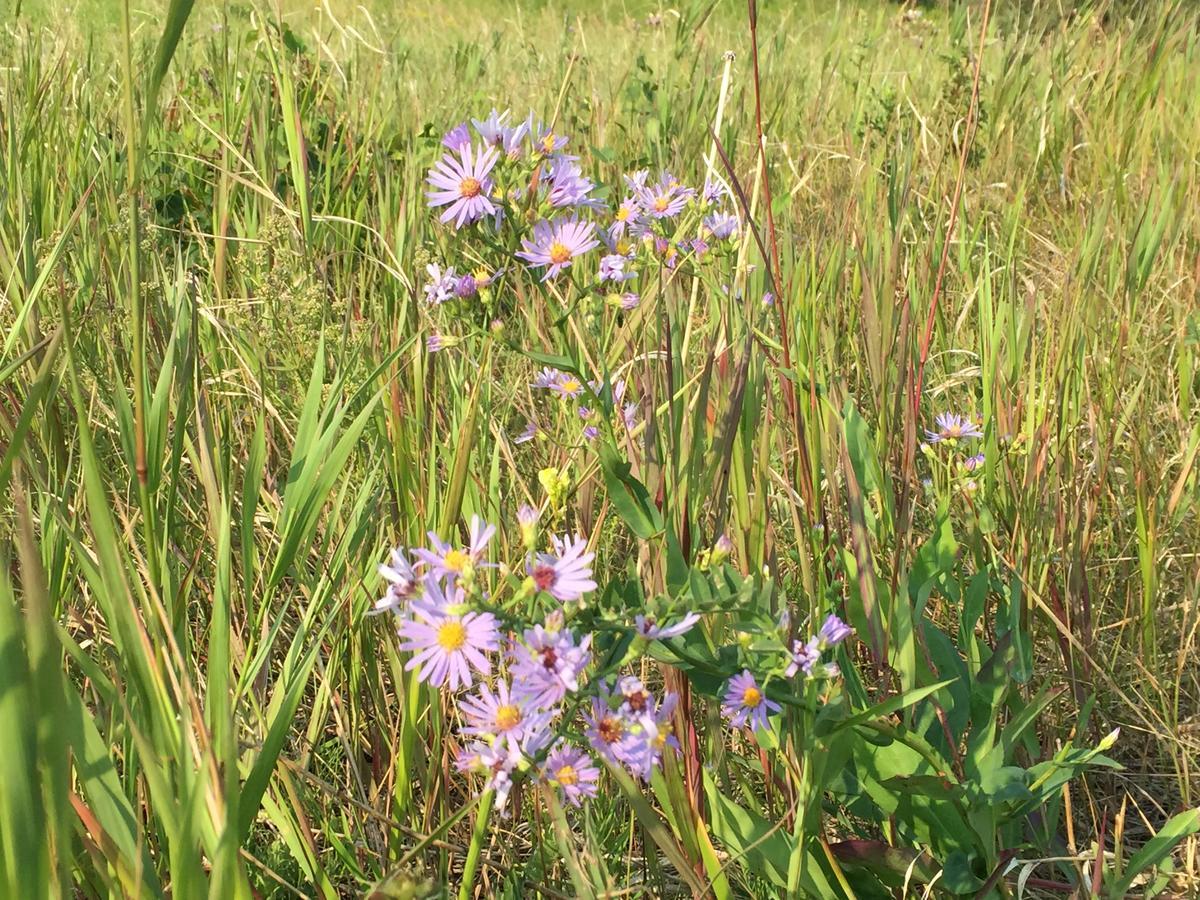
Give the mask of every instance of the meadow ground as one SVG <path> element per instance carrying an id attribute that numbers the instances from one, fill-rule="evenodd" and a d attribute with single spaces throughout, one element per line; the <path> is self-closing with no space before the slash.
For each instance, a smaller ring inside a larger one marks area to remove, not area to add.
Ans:
<path id="1" fill-rule="evenodd" d="M 0 540 L 0 894 L 6 897 L 1197 896 L 1200 576 L 1200 13 L 1192 2 L 760 2 L 754 29 L 745 2 L 333 2 L 286 4 L 8 0 L 0 8 L 0 483 L 4 487 Z M 443 224 L 425 200 L 431 166 L 446 154 L 441 179 L 463 221 Z M 511 108 L 497 127 L 451 128 Z"/>

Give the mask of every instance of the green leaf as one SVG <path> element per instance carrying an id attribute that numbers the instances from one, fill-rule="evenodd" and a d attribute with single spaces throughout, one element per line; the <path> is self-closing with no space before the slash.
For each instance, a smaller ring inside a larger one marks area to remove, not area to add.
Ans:
<path id="1" fill-rule="evenodd" d="M 600 462 L 610 501 L 614 504 L 618 513 L 635 535 L 643 540 L 648 540 L 663 532 L 662 516 L 652 502 L 644 485 L 630 474 L 630 464 L 620 459 L 613 447 L 603 443 L 600 448 Z"/>
<path id="2" fill-rule="evenodd" d="M 952 683 L 953 678 L 934 684 L 901 692 L 865 710 L 833 724 L 829 733 L 834 734 L 879 718 L 884 717 L 915 704 Z"/>
<path id="3" fill-rule="evenodd" d="M 1195 808 L 1173 816 L 1152 838 L 1131 857 L 1121 877 L 1109 890 L 1111 896 L 1122 897 L 1127 893 L 1137 876 L 1150 867 L 1159 865 L 1171 852 L 1180 841 L 1200 830 L 1200 808 Z"/>

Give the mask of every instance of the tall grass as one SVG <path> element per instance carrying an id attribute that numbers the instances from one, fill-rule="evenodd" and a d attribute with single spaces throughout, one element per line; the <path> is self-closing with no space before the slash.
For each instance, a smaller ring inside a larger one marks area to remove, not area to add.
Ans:
<path id="1" fill-rule="evenodd" d="M 949 769 L 964 781 L 996 746 L 1025 763 L 1069 756 L 1121 726 L 1109 755 L 1125 766 L 1058 783 L 1026 823 L 1039 842 L 1013 859 L 1000 820 L 970 817 L 1000 875 L 977 895 L 1014 887 L 1100 896 L 1198 888 L 1197 822 L 1200 383 L 1200 169 L 1200 20 L 1190 2 L 997 5 L 985 30 L 976 4 L 761 3 L 754 51 L 741 4 L 445 3 L 278 8 L 181 3 L 66 21 L 57 3 L 25 4 L 0 36 L 0 278 L 3 565 L 0 578 L 0 892 L 7 896 L 426 896 L 442 890 L 487 896 L 821 893 L 850 894 L 854 836 L 895 843 L 895 822 L 863 822 L 829 798 L 815 863 L 790 838 L 813 824 L 769 784 L 724 756 L 713 703 L 692 696 L 693 750 L 647 795 L 619 782 L 578 821 L 549 805 L 534 821 L 490 819 L 452 771 L 447 703 L 412 680 L 387 625 L 368 617 L 385 548 L 451 532 L 473 512 L 494 522 L 534 495 L 539 469 L 571 467 L 570 515 L 592 536 L 601 572 L 636 572 L 645 596 L 682 591 L 679 573 L 717 533 L 730 534 L 741 576 L 772 578 L 774 608 L 807 618 L 843 601 L 861 638 L 848 685 L 884 743 L 971 708 Z M 630 318 L 604 357 L 539 305 L 515 297 L 500 332 L 466 353 L 426 353 L 418 288 L 436 231 L 421 184 L 446 127 L 495 107 L 552 113 L 605 184 L 634 168 L 670 166 L 694 183 L 728 166 L 762 241 L 746 241 L 729 294 L 713 283 Z M 619 456 L 513 441 L 533 404 L 529 378 L 544 357 L 568 354 L 594 372 L 623 367 L 655 413 Z M 986 422 L 983 465 L 965 491 L 919 445 L 941 410 L 978 410 Z M 505 558 L 521 556 L 510 522 L 499 537 Z M 892 887 L 917 897 L 937 872 Z"/>

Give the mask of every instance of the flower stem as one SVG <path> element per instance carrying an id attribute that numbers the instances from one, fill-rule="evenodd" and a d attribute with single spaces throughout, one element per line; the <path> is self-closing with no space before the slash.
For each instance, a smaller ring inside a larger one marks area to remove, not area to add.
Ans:
<path id="1" fill-rule="evenodd" d="M 470 845 L 468 850 L 463 872 L 463 877 L 458 896 L 460 900 L 469 900 L 474 890 L 475 877 L 477 872 L 480 854 L 487 830 L 494 799 L 494 791 L 489 789 L 482 794 Z"/>

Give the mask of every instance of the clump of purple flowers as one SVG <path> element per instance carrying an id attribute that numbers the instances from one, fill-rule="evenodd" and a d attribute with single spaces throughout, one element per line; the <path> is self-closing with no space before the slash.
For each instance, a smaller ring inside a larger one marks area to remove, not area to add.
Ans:
<path id="1" fill-rule="evenodd" d="M 831 613 L 826 617 L 819 631 L 805 642 L 795 641 L 790 661 L 785 671 L 787 677 L 793 677 L 801 670 L 807 678 L 814 677 L 823 652 L 837 646 L 853 633 L 852 629 L 836 615 Z M 837 676 L 838 672 L 836 664 L 830 663 L 825 668 L 825 674 L 831 677 Z"/>

